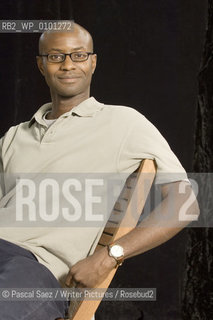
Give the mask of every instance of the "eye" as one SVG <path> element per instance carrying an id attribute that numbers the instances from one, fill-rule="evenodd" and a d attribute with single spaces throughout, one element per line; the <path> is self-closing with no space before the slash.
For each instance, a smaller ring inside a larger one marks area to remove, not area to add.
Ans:
<path id="1" fill-rule="evenodd" d="M 48 58 L 50 62 L 51 61 L 54 62 L 58 62 L 63 61 L 63 59 L 64 55 L 62 54 L 49 54 Z"/>
<path id="2" fill-rule="evenodd" d="M 87 54 L 86 52 L 73 52 L 72 55 L 72 59 L 74 60 L 81 61 L 86 60 L 88 55 Z"/>

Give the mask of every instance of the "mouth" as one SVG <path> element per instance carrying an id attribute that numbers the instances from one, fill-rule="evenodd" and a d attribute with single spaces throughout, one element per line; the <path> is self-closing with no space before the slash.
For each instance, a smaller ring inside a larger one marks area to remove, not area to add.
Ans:
<path id="1" fill-rule="evenodd" d="M 74 76 L 62 76 L 58 77 L 59 81 L 65 83 L 72 83 L 77 81 L 80 77 L 76 76 L 72 75 Z"/>

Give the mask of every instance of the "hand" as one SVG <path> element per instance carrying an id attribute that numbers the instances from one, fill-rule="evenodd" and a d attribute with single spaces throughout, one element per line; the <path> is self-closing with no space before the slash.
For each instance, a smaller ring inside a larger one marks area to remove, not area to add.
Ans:
<path id="1" fill-rule="evenodd" d="M 68 287 L 75 285 L 75 287 L 80 288 L 85 287 L 89 288 L 93 288 L 102 282 L 107 276 L 110 271 L 116 266 L 116 262 L 114 258 L 108 255 L 108 249 L 105 247 L 96 252 L 92 255 L 80 261 L 73 265 L 68 274 L 65 282 Z"/>

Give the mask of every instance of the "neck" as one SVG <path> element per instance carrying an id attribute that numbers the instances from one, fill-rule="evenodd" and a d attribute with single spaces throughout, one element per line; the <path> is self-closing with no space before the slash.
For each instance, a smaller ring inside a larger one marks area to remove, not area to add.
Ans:
<path id="1" fill-rule="evenodd" d="M 71 97 L 67 98 L 62 96 L 56 95 L 52 95 L 51 93 L 52 103 L 52 109 L 50 113 L 48 113 L 47 118 L 48 119 L 55 119 L 59 117 L 63 114 L 69 111 L 73 108 L 78 105 L 85 100 L 89 98 L 89 94 L 81 94 Z"/>

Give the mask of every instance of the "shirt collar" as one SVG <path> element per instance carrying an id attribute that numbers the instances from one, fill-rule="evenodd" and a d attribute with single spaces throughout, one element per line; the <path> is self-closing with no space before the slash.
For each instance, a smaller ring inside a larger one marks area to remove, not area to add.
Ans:
<path id="1" fill-rule="evenodd" d="M 102 109 L 104 105 L 103 103 L 99 103 L 94 97 L 90 97 L 71 109 L 70 111 L 63 114 L 59 117 L 68 117 L 72 115 L 77 115 L 81 117 L 93 117 L 96 113 Z M 43 117 L 44 114 L 49 110 L 51 110 L 52 104 L 53 103 L 47 103 L 43 105 L 42 105 L 35 114 L 34 114 L 29 123 L 29 127 L 36 121 L 41 124 L 45 124 Z"/>

